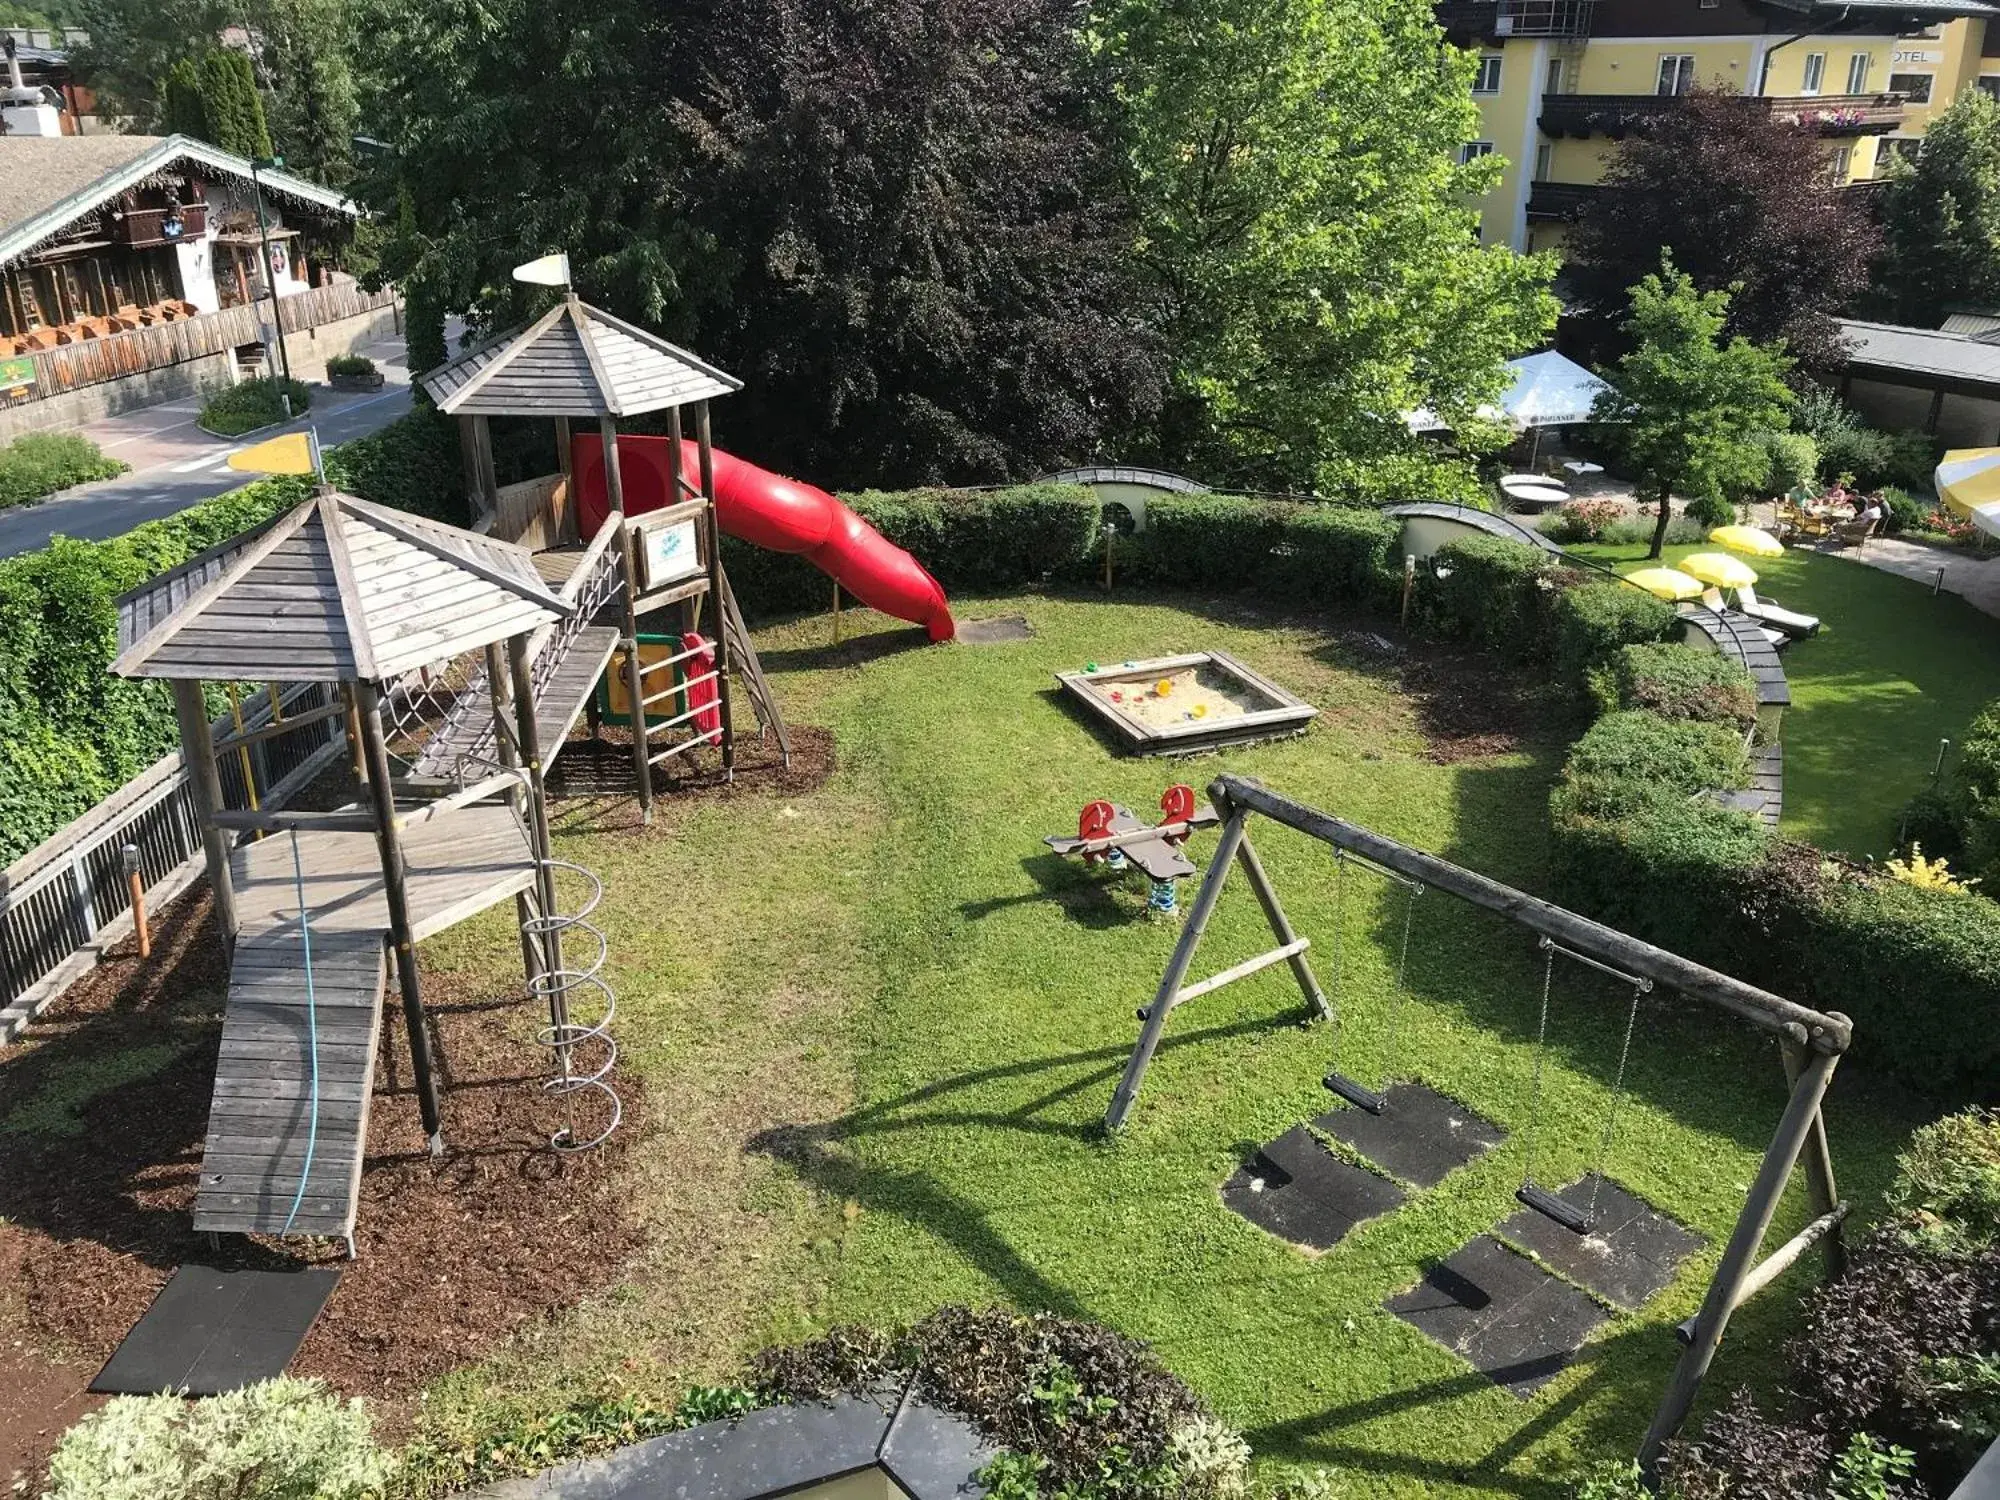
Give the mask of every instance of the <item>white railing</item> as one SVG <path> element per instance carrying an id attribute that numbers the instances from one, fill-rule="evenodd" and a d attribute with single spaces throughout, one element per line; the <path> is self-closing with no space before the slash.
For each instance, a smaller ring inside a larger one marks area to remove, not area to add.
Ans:
<path id="1" fill-rule="evenodd" d="M 201 840 L 188 779 L 178 751 L 160 760 L 0 874 L 0 1044 L 10 1040 L 72 981 L 95 965 L 103 949 L 132 929 L 131 897 L 125 850 L 134 849 L 142 888 L 150 907 L 174 898 L 202 872 Z M 217 762 L 227 807 L 249 807 L 244 760 L 262 806 L 280 805 L 311 780 L 338 750 L 342 735 L 339 716 L 323 716 L 248 747 L 218 752 Z M 331 684 L 309 683 L 280 688 L 280 703 L 286 714 L 304 714 L 333 702 Z M 260 693 L 243 706 L 246 728 L 270 723 L 269 697 Z M 235 730 L 234 715 L 226 715 L 213 726 L 218 737 Z"/>

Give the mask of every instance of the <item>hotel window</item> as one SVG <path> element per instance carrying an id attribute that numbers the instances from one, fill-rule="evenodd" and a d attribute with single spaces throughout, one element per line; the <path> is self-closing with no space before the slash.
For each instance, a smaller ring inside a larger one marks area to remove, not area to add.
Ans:
<path id="1" fill-rule="evenodd" d="M 1545 95 L 1561 95 L 1563 91 L 1564 72 L 1563 59 L 1559 57 L 1551 57 L 1548 62 L 1545 78 Z"/>
<path id="2" fill-rule="evenodd" d="M 1535 181 L 1549 181 L 1553 179 L 1553 142 L 1543 141 L 1537 146 L 1535 169 Z"/>
<path id="3" fill-rule="evenodd" d="M 1695 57 L 1690 54 L 1671 54 L 1662 56 L 1660 61 L 1656 93 L 1661 96 L 1677 96 L 1686 94 L 1693 87 L 1695 80 Z"/>
<path id="4" fill-rule="evenodd" d="M 1853 150 L 1852 146 L 1840 146 L 1832 149 L 1828 156 L 1828 176 L 1835 185 L 1843 185 L 1848 182 L 1852 164 Z"/>
<path id="5" fill-rule="evenodd" d="M 1904 95 L 1908 103 L 1915 105 L 1929 105 L 1932 97 L 1933 75 L 1926 73 L 1905 73 L 1890 75 L 1887 91 Z"/>
<path id="6" fill-rule="evenodd" d="M 1809 53 L 1804 60 L 1803 79 L 1800 92 L 1804 96 L 1816 96 L 1821 92 L 1824 80 L 1826 57 L 1824 53 Z"/>
<path id="7" fill-rule="evenodd" d="M 1500 92 L 1503 60 L 1501 54 L 1485 54 L 1480 57 L 1472 86 L 1473 93 L 1491 94 Z"/>
<path id="8" fill-rule="evenodd" d="M 1851 95 L 1859 95 L 1867 92 L 1869 73 L 1872 59 L 1869 53 L 1858 52 L 1851 55 L 1847 79 L 1847 93 Z"/>
<path id="9" fill-rule="evenodd" d="M 1891 163 L 1899 161 L 1914 165 L 1921 151 L 1922 141 L 1917 137 L 1890 137 L 1879 140 L 1877 148 L 1877 176 L 1885 175 Z"/>
<path id="10" fill-rule="evenodd" d="M 1467 164 L 1489 155 L 1494 151 L 1494 143 L 1490 141 L 1473 141 L 1465 144 L 1459 150 L 1459 160 L 1461 164 Z"/>
<path id="11" fill-rule="evenodd" d="M 2000 101 L 2000 75 L 1988 75 L 1980 77 L 1975 84 L 1979 89 L 1995 99 Z"/>

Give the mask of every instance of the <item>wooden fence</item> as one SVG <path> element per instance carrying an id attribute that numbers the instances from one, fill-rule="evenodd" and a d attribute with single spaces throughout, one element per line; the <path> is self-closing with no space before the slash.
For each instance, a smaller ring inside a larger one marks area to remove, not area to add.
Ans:
<path id="1" fill-rule="evenodd" d="M 13 402 L 0 398 L 0 405 L 15 405 L 229 351 L 264 339 L 272 304 L 265 300 L 185 319 L 79 341 L 31 355 L 36 380 Z M 391 306 L 395 298 L 392 288 L 369 294 L 353 281 L 343 281 L 277 299 L 283 331 L 293 333 Z"/>
<path id="2" fill-rule="evenodd" d="M 202 844 L 188 779 L 178 752 L 167 756 L 0 874 L 0 1044 L 10 1040 L 68 984 L 95 964 L 102 949 L 131 930 L 131 904 L 124 850 L 136 849 L 143 889 L 153 910 L 185 889 L 203 872 Z M 249 747 L 250 768 L 263 806 L 280 805 L 312 779 L 341 748 L 341 719 L 331 715 Z M 217 756 L 226 806 L 242 809 L 250 805 L 241 754 L 233 748 Z M 332 685 L 308 682 L 280 690 L 285 712 L 301 714 L 335 701 Z M 246 726 L 269 723 L 269 698 L 261 694 L 245 705 Z M 218 736 L 234 728 L 233 717 L 216 722 Z"/>

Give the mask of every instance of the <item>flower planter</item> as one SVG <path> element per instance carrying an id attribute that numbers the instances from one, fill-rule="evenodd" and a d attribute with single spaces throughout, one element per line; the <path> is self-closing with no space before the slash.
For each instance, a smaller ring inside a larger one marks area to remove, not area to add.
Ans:
<path id="1" fill-rule="evenodd" d="M 330 388 L 336 391 L 361 392 L 379 390 L 384 384 L 384 377 L 379 370 L 363 374 L 329 374 L 328 381 Z"/>

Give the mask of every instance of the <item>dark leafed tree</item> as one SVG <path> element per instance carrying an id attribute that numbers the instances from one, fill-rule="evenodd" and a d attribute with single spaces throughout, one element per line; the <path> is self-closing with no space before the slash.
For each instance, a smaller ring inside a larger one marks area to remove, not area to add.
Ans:
<path id="1" fill-rule="evenodd" d="M 1839 343 L 1830 319 L 1865 289 L 1880 236 L 1865 210 L 1831 179 L 1830 160 L 1837 143 L 1772 116 L 1766 103 L 1725 91 L 1699 90 L 1621 145 L 1571 243 L 1576 290 L 1606 328 L 1620 324 L 1629 308 L 1629 289 L 1658 268 L 1663 249 L 1701 291 L 1730 291 L 1729 331 L 1758 341 L 1781 339 L 1804 367 L 1825 369 L 1837 361 Z"/>
<path id="2" fill-rule="evenodd" d="M 751 456 L 835 485 L 994 481 L 1097 455 L 1156 400 L 1162 361 L 1126 274 L 1133 228 L 1108 154 L 1091 135 L 1069 0 L 698 0 L 667 15 L 636 0 L 581 0 L 565 8 L 447 3 L 396 11 L 379 94 L 411 216 L 383 257 L 390 272 L 434 279 L 440 300 L 496 323 L 524 311 L 505 275 L 512 262 L 567 248 L 585 296 L 693 343 L 748 383 L 716 412 L 724 437 Z M 559 106 L 546 91 L 552 76 L 565 80 Z"/>

